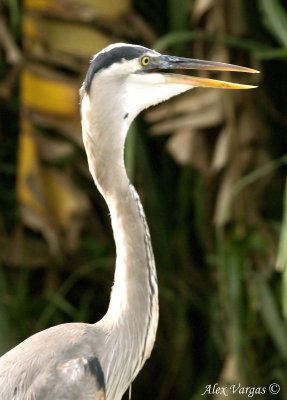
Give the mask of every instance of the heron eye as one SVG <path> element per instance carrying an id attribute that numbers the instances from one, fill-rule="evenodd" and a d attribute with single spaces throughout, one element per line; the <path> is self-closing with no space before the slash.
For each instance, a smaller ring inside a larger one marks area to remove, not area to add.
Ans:
<path id="1" fill-rule="evenodd" d="M 150 61 L 150 57 L 146 56 L 144 56 L 141 58 L 141 62 L 142 66 L 146 66 L 149 65 Z"/>

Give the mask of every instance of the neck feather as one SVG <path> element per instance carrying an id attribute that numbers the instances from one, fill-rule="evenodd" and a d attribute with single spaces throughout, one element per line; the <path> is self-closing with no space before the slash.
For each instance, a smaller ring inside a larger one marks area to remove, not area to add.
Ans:
<path id="1" fill-rule="evenodd" d="M 124 144 L 128 126 L 124 122 L 120 130 L 110 121 L 109 126 L 104 126 L 102 121 L 97 120 L 95 113 L 96 107 L 92 105 L 89 96 L 85 95 L 83 99 L 82 110 L 83 138 L 87 154 L 90 171 L 99 190 L 105 199 L 110 212 L 117 254 L 114 284 L 108 310 L 101 323 L 109 330 L 108 336 L 117 335 L 119 344 L 123 340 L 129 343 L 126 357 L 132 360 L 129 381 L 135 376 L 150 353 L 154 343 L 158 320 L 158 298 L 156 273 L 149 232 L 143 209 L 138 196 L 133 186 L 129 182 L 124 165 Z M 93 119 L 89 113 L 91 108 L 93 112 Z"/>

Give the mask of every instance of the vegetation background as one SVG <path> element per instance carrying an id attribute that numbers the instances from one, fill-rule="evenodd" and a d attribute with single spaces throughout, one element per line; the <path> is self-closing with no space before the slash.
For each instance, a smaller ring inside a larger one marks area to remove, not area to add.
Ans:
<path id="1" fill-rule="evenodd" d="M 156 345 L 151 358 L 133 385 L 132 398 L 166 400 L 176 399 L 225 398 L 221 396 L 201 395 L 207 386 L 215 383 L 267 388 L 265 395 L 252 396 L 261 399 L 287 399 L 287 191 L 285 187 L 286 170 L 287 4 L 282 0 L 42 0 L 3 0 L 0 4 L 0 136 L 0 188 L 0 354 L 35 332 L 63 322 L 76 321 L 93 322 L 101 318 L 107 307 L 113 277 L 115 252 L 108 212 L 104 202 L 91 181 L 82 144 L 78 108 L 78 92 L 91 55 L 109 43 L 122 41 L 141 44 L 169 54 L 231 62 L 259 69 L 261 77 L 220 74 L 223 79 L 259 84 L 258 90 L 245 92 L 197 89 L 144 113 L 131 128 L 127 143 L 126 160 L 129 173 L 141 196 L 149 222 L 158 270 L 160 290 L 160 322 Z M 270 396 L 267 386 L 274 382 L 281 386 L 280 393 Z"/>

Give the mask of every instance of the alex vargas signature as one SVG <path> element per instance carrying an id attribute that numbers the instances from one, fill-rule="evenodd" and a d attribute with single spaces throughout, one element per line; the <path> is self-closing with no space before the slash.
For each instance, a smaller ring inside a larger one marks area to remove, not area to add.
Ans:
<path id="1" fill-rule="evenodd" d="M 205 391 L 200 395 L 213 394 L 222 395 L 228 397 L 230 393 L 231 394 L 244 394 L 251 398 L 252 397 L 256 394 L 265 394 L 267 390 L 266 386 L 260 387 L 253 387 L 243 386 L 239 383 L 237 384 L 233 384 L 229 386 L 221 386 L 220 387 L 218 383 L 213 384 L 215 385 L 206 385 L 205 387 Z"/>

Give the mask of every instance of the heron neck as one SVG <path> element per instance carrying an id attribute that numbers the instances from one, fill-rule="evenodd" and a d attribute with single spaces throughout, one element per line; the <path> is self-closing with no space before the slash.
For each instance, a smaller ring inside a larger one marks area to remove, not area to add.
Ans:
<path id="1" fill-rule="evenodd" d="M 108 311 L 101 322 L 102 326 L 108 327 L 109 335 L 118 337 L 115 343 L 120 343 L 123 339 L 130 347 L 128 355 L 133 361 L 131 376 L 137 373 L 145 360 L 150 354 L 154 343 L 158 319 L 158 299 L 155 267 L 149 232 L 143 209 L 136 191 L 130 183 L 125 170 L 123 157 L 124 151 L 124 143 L 128 125 L 123 125 L 120 132 L 111 129 L 111 124 L 105 132 L 99 124 L 83 126 L 83 136 L 90 169 L 96 185 L 107 203 L 110 212 L 113 231 L 116 247 L 116 264 L 114 280 Z"/>

